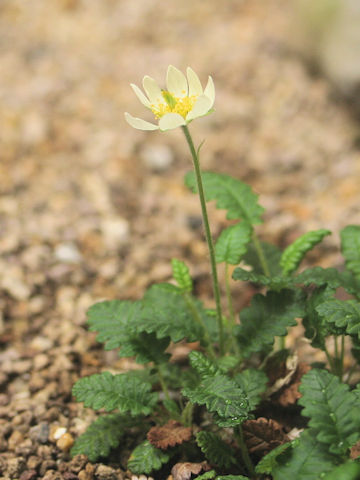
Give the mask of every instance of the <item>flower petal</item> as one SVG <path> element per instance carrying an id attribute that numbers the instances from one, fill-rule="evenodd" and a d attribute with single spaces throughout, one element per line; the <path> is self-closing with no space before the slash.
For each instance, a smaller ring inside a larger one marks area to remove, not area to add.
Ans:
<path id="1" fill-rule="evenodd" d="M 182 126 L 186 125 L 185 119 L 179 114 L 175 113 L 168 113 L 159 119 L 159 127 L 161 131 L 164 131 L 174 129 L 180 126 Z"/>
<path id="2" fill-rule="evenodd" d="M 203 93 L 203 89 L 200 81 L 199 78 L 195 72 L 189 67 L 187 69 L 187 76 L 189 88 L 189 92 L 188 94 L 189 96 L 196 95 L 202 95 Z"/>
<path id="3" fill-rule="evenodd" d="M 186 121 L 188 122 L 196 118 L 206 115 L 209 111 L 211 109 L 212 103 L 209 97 L 205 96 L 205 94 L 200 96 L 199 96 L 194 105 L 193 109 L 188 113 L 186 117 Z"/>
<path id="4" fill-rule="evenodd" d="M 158 130 L 159 126 L 156 125 L 141 119 L 133 116 L 126 112 L 125 113 L 125 118 L 128 123 L 134 128 L 141 130 Z"/>
<path id="5" fill-rule="evenodd" d="M 138 98 L 143 105 L 148 108 L 151 108 L 151 105 L 148 99 L 138 87 L 134 84 L 130 84 L 130 85 Z"/>
<path id="6" fill-rule="evenodd" d="M 163 103 L 163 99 L 160 87 L 158 85 L 154 79 L 148 76 L 143 77 L 143 87 L 149 99 L 151 104 L 154 104 Z"/>
<path id="7" fill-rule="evenodd" d="M 210 109 L 213 105 L 215 100 L 215 88 L 214 83 L 211 76 L 209 76 L 208 81 L 206 87 L 204 91 L 204 95 L 205 95 L 211 100 L 211 104 Z"/>
<path id="8" fill-rule="evenodd" d="M 171 65 L 168 67 L 166 80 L 167 90 L 176 97 L 182 97 L 187 96 L 188 92 L 188 83 L 186 78 L 182 72 Z"/>

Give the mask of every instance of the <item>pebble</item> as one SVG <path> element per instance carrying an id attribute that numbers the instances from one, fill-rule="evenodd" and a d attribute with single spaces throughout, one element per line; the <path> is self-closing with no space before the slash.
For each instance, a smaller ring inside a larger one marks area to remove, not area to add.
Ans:
<path id="1" fill-rule="evenodd" d="M 140 157 L 143 162 L 147 168 L 154 172 L 163 172 L 169 169 L 174 161 L 174 157 L 173 150 L 167 145 L 160 144 L 158 145 L 147 145 L 143 147 L 140 153 Z"/>
<path id="2" fill-rule="evenodd" d="M 101 229 L 103 236 L 105 245 L 107 249 L 112 250 L 116 250 L 126 243 L 128 240 L 130 231 L 129 222 L 125 219 L 121 217 L 109 216 L 110 217 L 105 217 L 101 223 Z"/>
<path id="3" fill-rule="evenodd" d="M 24 439 L 24 434 L 22 433 L 18 430 L 14 430 L 10 436 L 8 440 L 8 447 L 10 451 L 13 451 Z"/>
<path id="4" fill-rule="evenodd" d="M 54 253 L 55 258 L 60 262 L 65 263 L 81 263 L 82 257 L 78 249 L 74 243 L 63 243 L 56 246 Z"/>
<path id="5" fill-rule="evenodd" d="M 33 338 L 33 339 L 30 343 L 30 348 L 37 351 L 42 352 L 44 352 L 52 348 L 54 344 L 53 340 L 43 336 L 37 336 Z"/>
<path id="6" fill-rule="evenodd" d="M 32 439 L 42 444 L 44 444 L 48 441 L 50 428 L 48 423 L 46 422 L 42 422 L 30 428 L 29 434 Z"/>
<path id="7" fill-rule="evenodd" d="M 23 472 L 20 477 L 20 480 L 36 480 L 37 476 L 37 471 L 35 470 L 27 470 Z"/>
<path id="8" fill-rule="evenodd" d="M 112 468 L 108 466 L 102 465 L 98 465 L 95 472 L 96 476 L 99 480 L 118 480 L 118 477 L 116 471 Z"/>
<path id="9" fill-rule="evenodd" d="M 81 454 L 74 456 L 73 459 L 72 459 L 69 464 L 69 468 L 72 472 L 77 473 L 84 469 L 87 462 L 88 461 L 86 456 L 82 454 Z"/>
<path id="10" fill-rule="evenodd" d="M 15 458 L 10 458 L 7 463 L 7 472 L 10 476 L 11 478 L 15 478 L 19 476 L 24 471 L 26 467 L 26 463 L 24 458 L 22 457 L 17 457 Z"/>

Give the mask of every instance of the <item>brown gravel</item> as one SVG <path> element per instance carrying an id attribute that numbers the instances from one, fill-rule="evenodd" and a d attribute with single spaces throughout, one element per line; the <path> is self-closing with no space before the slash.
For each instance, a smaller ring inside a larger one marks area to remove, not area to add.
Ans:
<path id="1" fill-rule="evenodd" d="M 165 134 L 134 131 L 123 120 L 124 110 L 141 115 L 141 108 L 128 83 L 140 83 L 144 73 L 162 80 L 168 63 L 183 68 L 191 64 L 204 81 L 209 73 L 214 77 L 217 90 L 216 113 L 194 124 L 192 130 L 198 143 L 204 137 L 203 168 L 229 173 L 249 182 L 260 195 L 260 202 L 267 208 L 266 223 L 260 230 L 263 237 L 283 245 L 308 229 L 329 228 L 336 232 L 332 239 L 326 240 L 319 263 L 325 267 L 340 262 L 336 249 L 339 228 L 360 220 L 360 165 L 357 144 L 358 127 L 344 103 L 335 100 L 326 79 L 312 77 L 290 47 L 288 0 L 207 0 L 163 2 L 159 0 L 63 0 L 41 1 L 3 0 L 0 6 L 0 233 L 0 480 L 67 479 L 125 479 L 124 464 L 107 462 L 92 465 L 82 456 L 71 459 L 68 452 L 71 443 L 91 422 L 95 415 L 73 401 L 70 390 L 77 378 L 106 369 L 126 370 L 130 362 L 117 359 L 115 352 L 103 352 L 85 326 L 85 311 L 93 302 L 108 298 L 139 298 L 150 283 L 169 279 L 171 257 L 186 258 L 197 281 L 197 289 L 204 299 L 210 297 L 206 253 L 199 224 L 198 200 L 183 188 L 182 176 L 191 166 L 180 130 Z M 224 224 L 224 214 L 210 209 L 215 234 Z M 233 286 L 240 306 L 248 298 L 240 285 Z M 60 438 L 54 432 L 63 428 Z"/>

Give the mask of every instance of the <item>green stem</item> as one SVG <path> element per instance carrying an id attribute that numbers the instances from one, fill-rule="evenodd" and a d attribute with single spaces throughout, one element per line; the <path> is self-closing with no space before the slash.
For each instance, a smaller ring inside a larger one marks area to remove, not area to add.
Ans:
<path id="1" fill-rule="evenodd" d="M 341 341 L 340 360 L 340 379 L 342 382 L 344 370 L 344 364 L 345 346 L 345 337 L 343 334 L 341 337 Z"/>
<path id="2" fill-rule="evenodd" d="M 238 425 L 238 426 L 234 428 L 234 434 L 237 440 L 240 450 L 241 450 L 242 458 L 247 469 L 249 474 L 250 474 L 251 478 L 255 480 L 257 477 L 253 464 L 249 455 L 249 453 L 246 444 L 244 440 L 243 431 L 241 425 Z"/>
<path id="3" fill-rule="evenodd" d="M 324 351 L 326 355 L 330 368 L 331 372 L 335 375 L 336 375 L 336 369 L 334 365 L 334 362 L 327 349 L 326 345 L 324 345 Z"/>
<path id="4" fill-rule="evenodd" d="M 181 423 L 185 426 L 191 426 L 192 424 L 192 418 L 193 414 L 194 406 L 195 405 L 190 402 L 188 402 L 182 412 L 181 417 Z"/>
<path id="5" fill-rule="evenodd" d="M 208 246 L 209 254 L 210 258 L 213 288 L 216 306 L 217 320 L 219 332 L 219 344 L 220 354 L 223 355 L 224 351 L 224 333 L 221 306 L 220 293 L 215 256 L 215 251 L 210 229 L 202 180 L 199 158 L 198 154 L 195 149 L 191 135 L 187 126 L 183 126 L 182 128 L 186 138 L 192 157 L 197 183 L 205 231 L 206 239 Z"/>
<path id="6" fill-rule="evenodd" d="M 165 381 L 163 376 L 161 372 L 160 366 L 157 366 L 157 371 L 159 379 L 159 382 L 161 386 L 163 392 L 165 396 L 166 400 L 170 401 L 170 397 L 168 389 Z"/>
<path id="7" fill-rule="evenodd" d="M 229 315 L 230 321 L 232 326 L 235 325 L 235 316 L 232 299 L 230 285 L 229 265 L 226 261 L 225 263 L 225 285 L 227 301 L 228 305 Z"/>
<path id="8" fill-rule="evenodd" d="M 262 268 L 264 273 L 267 277 L 271 276 L 269 267 L 262 247 L 260 242 L 254 230 L 252 238 L 254 246 L 256 251 Z"/>

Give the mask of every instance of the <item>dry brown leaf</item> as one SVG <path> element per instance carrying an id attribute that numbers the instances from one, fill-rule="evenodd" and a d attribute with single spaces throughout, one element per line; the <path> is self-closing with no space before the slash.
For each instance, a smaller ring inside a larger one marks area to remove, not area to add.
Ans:
<path id="1" fill-rule="evenodd" d="M 283 406 L 287 406 L 295 404 L 297 400 L 301 397 L 301 395 L 298 389 L 301 383 L 301 379 L 303 375 L 309 371 L 311 367 L 307 364 L 301 361 L 298 365 L 296 370 L 291 379 L 290 383 L 286 385 L 281 389 L 276 397 L 276 402 Z"/>
<path id="2" fill-rule="evenodd" d="M 207 462 L 195 463 L 186 462 L 180 463 L 175 464 L 171 471 L 172 476 L 174 480 L 189 480 L 192 474 L 198 474 L 202 471 L 209 471 L 210 467 Z"/>
<path id="3" fill-rule="evenodd" d="M 267 393 L 268 397 L 269 396 L 278 391 L 285 385 L 287 385 L 291 380 L 295 372 L 298 365 L 298 359 L 296 355 L 290 355 L 287 350 L 282 350 L 274 354 L 267 360 L 265 368 L 266 373 L 269 379 L 269 387 Z"/>
<path id="4" fill-rule="evenodd" d="M 246 443 L 250 453 L 262 456 L 266 454 L 276 447 L 285 442 L 288 441 L 288 437 L 284 432 L 280 424 L 273 420 L 260 417 L 255 420 L 248 420 L 243 423 L 243 429 Z"/>
<path id="5" fill-rule="evenodd" d="M 174 420 L 169 420 L 165 425 L 161 426 L 155 426 L 150 429 L 147 435 L 149 442 L 156 447 L 164 450 L 170 447 L 181 444 L 186 441 L 189 441 L 192 435 L 192 429 L 189 427 L 185 427 L 178 422 Z"/>

